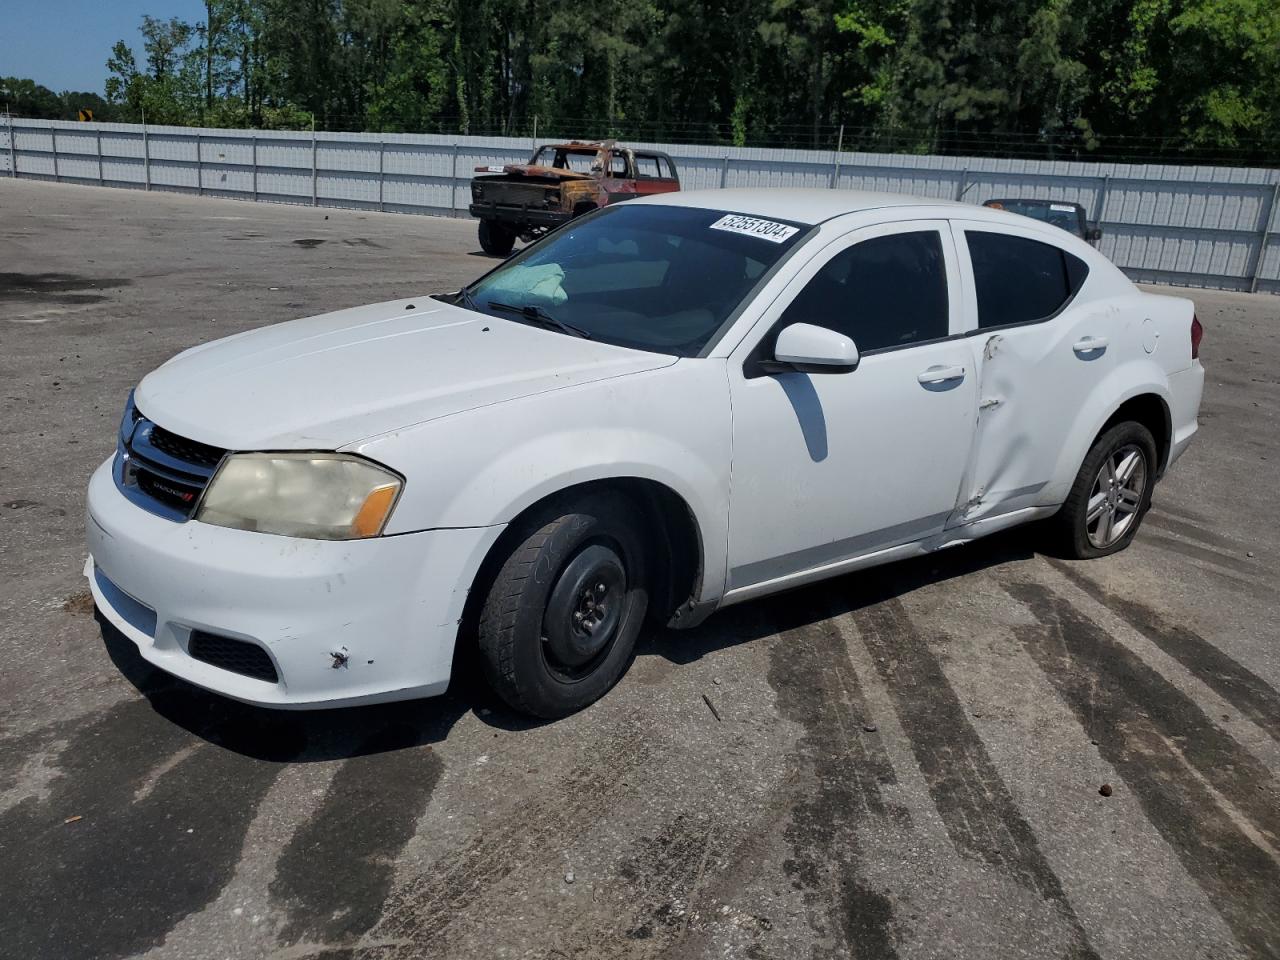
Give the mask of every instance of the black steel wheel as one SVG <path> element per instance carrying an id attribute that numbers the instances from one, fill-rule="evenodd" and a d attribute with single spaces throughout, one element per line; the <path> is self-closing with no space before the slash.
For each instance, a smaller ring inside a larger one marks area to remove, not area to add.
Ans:
<path id="1" fill-rule="evenodd" d="M 605 694 L 629 666 L 648 602 L 646 553 L 639 511 L 623 495 L 597 493 L 547 507 L 521 525 L 503 547 L 508 551 L 489 588 L 478 621 L 478 639 L 486 674 L 495 691 L 514 708 L 540 717 L 555 718 L 580 710 Z"/>

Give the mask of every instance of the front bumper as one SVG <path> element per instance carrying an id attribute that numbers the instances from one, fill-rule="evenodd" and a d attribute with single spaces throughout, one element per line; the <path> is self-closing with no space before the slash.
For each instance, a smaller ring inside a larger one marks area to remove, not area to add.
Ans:
<path id="1" fill-rule="evenodd" d="M 507 205 L 481 201 L 469 205 L 469 212 L 474 218 L 494 220 L 504 223 L 524 227 L 554 227 L 566 222 L 573 218 L 571 213 L 558 210 L 539 209 L 513 205 Z"/>
<path id="2" fill-rule="evenodd" d="M 179 523 L 151 514 L 125 499 L 112 480 L 110 460 L 95 472 L 88 487 L 86 527 L 90 557 L 84 568 L 97 606 L 103 617 L 130 639 L 147 662 L 196 685 L 248 703 L 285 708 L 331 707 L 438 695 L 448 686 L 457 628 L 473 575 L 501 527 L 438 530 L 354 541 L 319 541 L 253 533 L 189 521 Z M 274 684 L 194 659 L 187 650 L 193 629 L 258 645 L 268 653 L 279 679 Z"/>

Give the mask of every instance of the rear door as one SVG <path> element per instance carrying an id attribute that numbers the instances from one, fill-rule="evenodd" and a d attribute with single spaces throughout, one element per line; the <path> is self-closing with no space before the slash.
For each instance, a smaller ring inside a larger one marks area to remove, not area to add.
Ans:
<path id="1" fill-rule="evenodd" d="M 1113 323 L 1105 302 L 1077 302 L 1077 295 L 1087 281 L 1088 265 L 1054 242 L 1052 232 L 979 222 L 952 221 L 964 281 L 966 326 L 978 387 L 977 433 L 965 500 L 952 525 L 968 522 L 1036 505 L 1046 491 L 1072 421 L 1089 394 L 1115 366 L 1115 347 L 1108 336 Z"/>

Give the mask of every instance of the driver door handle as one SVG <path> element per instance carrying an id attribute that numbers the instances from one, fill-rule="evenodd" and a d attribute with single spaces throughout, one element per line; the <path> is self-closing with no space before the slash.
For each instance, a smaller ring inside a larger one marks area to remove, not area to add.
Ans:
<path id="1" fill-rule="evenodd" d="M 1108 345 L 1108 338 L 1102 337 L 1086 336 L 1076 342 L 1073 346 L 1073 350 L 1078 354 L 1087 353 L 1104 350 Z"/>
<path id="2" fill-rule="evenodd" d="M 951 366 L 934 365 L 919 373 L 917 378 L 919 383 L 927 385 L 963 379 L 965 375 L 965 368 L 959 365 Z"/>

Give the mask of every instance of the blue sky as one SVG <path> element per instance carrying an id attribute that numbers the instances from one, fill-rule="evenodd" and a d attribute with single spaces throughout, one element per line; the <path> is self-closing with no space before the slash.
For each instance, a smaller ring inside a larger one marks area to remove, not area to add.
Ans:
<path id="1" fill-rule="evenodd" d="M 68 89 L 102 93 L 107 73 L 105 64 L 113 44 L 122 38 L 134 48 L 140 67 L 143 61 L 139 26 L 143 14 L 166 18 L 176 16 L 186 20 L 204 22 L 204 7 L 201 0 L 4 0 L 0 5 L 0 76 L 27 77 L 57 92 Z"/>

